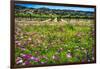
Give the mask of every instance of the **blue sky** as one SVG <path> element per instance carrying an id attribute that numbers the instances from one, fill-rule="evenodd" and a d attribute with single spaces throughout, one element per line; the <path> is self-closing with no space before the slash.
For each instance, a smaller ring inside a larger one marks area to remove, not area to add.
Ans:
<path id="1" fill-rule="evenodd" d="M 46 5 L 33 4 L 15 4 L 18 5 L 31 8 L 42 8 L 43 7 L 51 9 L 58 9 L 65 10 L 63 9 L 70 10 L 74 10 L 87 11 L 94 12 L 96 10 L 94 8 L 90 8 L 80 7 L 76 7 L 64 6 L 58 6 Z"/>

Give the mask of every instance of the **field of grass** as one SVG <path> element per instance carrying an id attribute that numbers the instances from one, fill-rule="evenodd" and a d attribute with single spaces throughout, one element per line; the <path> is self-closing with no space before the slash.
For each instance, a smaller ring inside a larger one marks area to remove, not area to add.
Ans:
<path id="1" fill-rule="evenodd" d="M 43 24 L 38 24 L 21 25 L 16 22 L 15 31 L 15 61 L 17 65 L 36 65 L 57 64 L 68 63 L 85 62 L 90 62 L 94 61 L 94 35 L 93 28 L 89 25 L 81 26 L 83 25 L 78 25 L 79 23 L 76 25 L 74 25 L 70 23 L 63 23 L 62 25 L 59 23 L 54 23 L 51 25 L 47 23 Z M 84 23 L 86 24 L 87 23 L 83 22 Z M 87 24 L 92 24 L 90 23 L 89 23 Z"/>

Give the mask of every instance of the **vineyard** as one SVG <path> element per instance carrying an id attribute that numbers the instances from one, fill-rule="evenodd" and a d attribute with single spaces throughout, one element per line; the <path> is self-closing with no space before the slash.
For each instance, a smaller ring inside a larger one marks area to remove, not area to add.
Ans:
<path id="1" fill-rule="evenodd" d="M 19 15 L 20 12 L 16 11 L 18 12 L 15 12 L 15 59 L 16 65 L 38 65 L 55 64 L 71 63 L 84 62 L 91 62 L 95 60 L 94 55 L 94 42 L 95 40 L 94 35 L 95 37 L 94 28 L 94 20 L 90 18 L 86 19 L 87 18 L 84 18 L 62 17 L 53 14 L 51 15 L 47 15 L 47 17 L 41 14 L 41 17 L 37 14 L 32 17 L 30 13 L 30 16 L 24 16 L 27 14 Z M 38 17 L 35 17 L 36 16 Z"/>

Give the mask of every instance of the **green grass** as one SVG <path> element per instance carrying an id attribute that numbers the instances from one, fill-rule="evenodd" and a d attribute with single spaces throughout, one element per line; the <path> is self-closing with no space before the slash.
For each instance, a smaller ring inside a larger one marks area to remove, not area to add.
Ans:
<path id="1" fill-rule="evenodd" d="M 92 32 L 91 29 L 92 31 L 91 27 L 87 26 L 83 26 L 83 27 L 81 26 L 68 24 L 60 25 L 58 24 L 50 25 L 44 24 L 46 25 L 29 25 L 21 27 L 21 33 L 17 34 L 19 35 L 14 35 L 16 36 L 16 40 L 20 41 L 21 45 L 20 46 L 24 45 L 25 50 L 21 50 L 16 43 L 16 60 L 17 58 L 17 57 L 21 57 L 20 53 L 21 54 L 31 54 L 31 55 L 36 57 L 40 59 L 40 61 L 40 62 L 39 62 L 30 61 L 32 65 L 38 64 L 42 64 L 40 63 L 41 62 L 45 62 L 45 64 L 53 64 L 70 63 L 81 62 L 85 61 L 88 62 L 88 60 L 93 61 L 93 55 L 92 51 L 93 47 L 93 42 L 94 42 L 93 38 L 90 33 Z M 49 59 L 41 58 L 39 57 L 44 56 L 47 58 Z M 67 55 L 69 53 L 71 54 L 69 58 Z M 28 41 L 29 37 L 32 40 Z M 55 59 L 53 59 L 53 56 L 55 56 Z M 22 37 L 23 37 L 22 39 L 18 39 Z M 28 61 L 26 60 L 22 59 L 25 61 Z M 23 44 L 26 43 L 26 45 Z M 27 33 L 29 34 L 24 34 Z M 20 35 L 21 34 L 23 35 Z M 38 53 L 35 53 L 36 52 Z"/>

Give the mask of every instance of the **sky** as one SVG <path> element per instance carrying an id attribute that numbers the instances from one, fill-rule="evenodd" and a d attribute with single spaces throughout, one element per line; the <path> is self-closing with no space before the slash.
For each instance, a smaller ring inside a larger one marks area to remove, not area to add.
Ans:
<path id="1" fill-rule="evenodd" d="M 30 8 L 39 8 L 46 7 L 44 8 L 54 9 L 67 10 L 74 10 L 83 11 L 87 11 L 94 12 L 96 10 L 93 8 L 81 7 L 76 7 L 64 6 L 59 6 L 47 5 L 34 4 L 14 4 L 17 5 L 22 6 Z"/>

